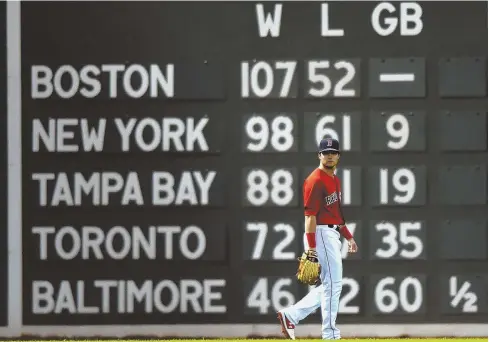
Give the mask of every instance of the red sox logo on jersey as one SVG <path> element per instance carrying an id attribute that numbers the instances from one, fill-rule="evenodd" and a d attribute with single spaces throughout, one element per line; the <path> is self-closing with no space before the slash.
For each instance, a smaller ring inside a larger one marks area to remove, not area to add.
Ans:
<path id="1" fill-rule="evenodd" d="M 336 191 L 331 194 L 325 197 L 326 206 L 328 206 L 332 204 L 338 200 L 338 196 Z"/>

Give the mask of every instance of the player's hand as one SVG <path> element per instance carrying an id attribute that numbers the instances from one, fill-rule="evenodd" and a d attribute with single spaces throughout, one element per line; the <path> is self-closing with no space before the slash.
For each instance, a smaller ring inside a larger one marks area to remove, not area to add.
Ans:
<path id="1" fill-rule="evenodd" d="M 358 247 L 354 239 L 353 238 L 349 240 L 348 241 L 348 252 L 351 253 L 356 253 L 358 249 Z"/>

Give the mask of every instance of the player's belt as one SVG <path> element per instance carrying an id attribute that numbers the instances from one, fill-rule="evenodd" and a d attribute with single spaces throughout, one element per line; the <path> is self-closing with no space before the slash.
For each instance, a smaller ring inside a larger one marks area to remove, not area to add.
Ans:
<path id="1" fill-rule="evenodd" d="M 333 228 L 337 231 L 339 231 L 339 226 L 337 225 L 331 224 L 326 225 L 330 228 Z"/>

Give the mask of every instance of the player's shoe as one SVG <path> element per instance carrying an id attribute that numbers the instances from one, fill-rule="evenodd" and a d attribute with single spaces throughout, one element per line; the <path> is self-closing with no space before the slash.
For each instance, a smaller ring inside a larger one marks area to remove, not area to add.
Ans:
<path id="1" fill-rule="evenodd" d="M 282 331 L 285 337 L 290 339 L 295 340 L 295 325 L 291 323 L 284 313 L 280 311 L 277 314 L 279 320 L 281 325 Z"/>

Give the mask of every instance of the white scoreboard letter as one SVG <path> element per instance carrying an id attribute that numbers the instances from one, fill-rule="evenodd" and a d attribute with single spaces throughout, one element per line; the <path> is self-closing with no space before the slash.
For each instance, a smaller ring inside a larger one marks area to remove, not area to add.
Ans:
<path id="1" fill-rule="evenodd" d="M 389 2 L 381 2 L 374 9 L 371 16 L 371 24 L 374 30 L 381 36 L 389 36 L 395 31 L 400 21 L 400 36 L 415 36 L 420 34 L 423 28 L 423 23 L 421 19 L 422 13 L 422 8 L 418 3 L 412 2 L 404 2 L 400 3 L 400 12 L 396 17 L 395 13 L 397 8 Z M 380 18 L 385 11 L 392 15 L 385 18 L 382 24 Z"/>
<path id="2" fill-rule="evenodd" d="M 52 312 L 54 309 L 55 304 L 54 299 L 54 288 L 52 284 L 48 281 L 32 281 L 32 308 L 33 314 L 46 314 Z"/>
<path id="3" fill-rule="evenodd" d="M 53 74 L 52 70 L 48 67 L 44 65 L 32 65 L 31 68 L 31 95 L 33 99 L 42 99 L 47 98 L 52 95 L 53 89 L 52 80 Z"/>

